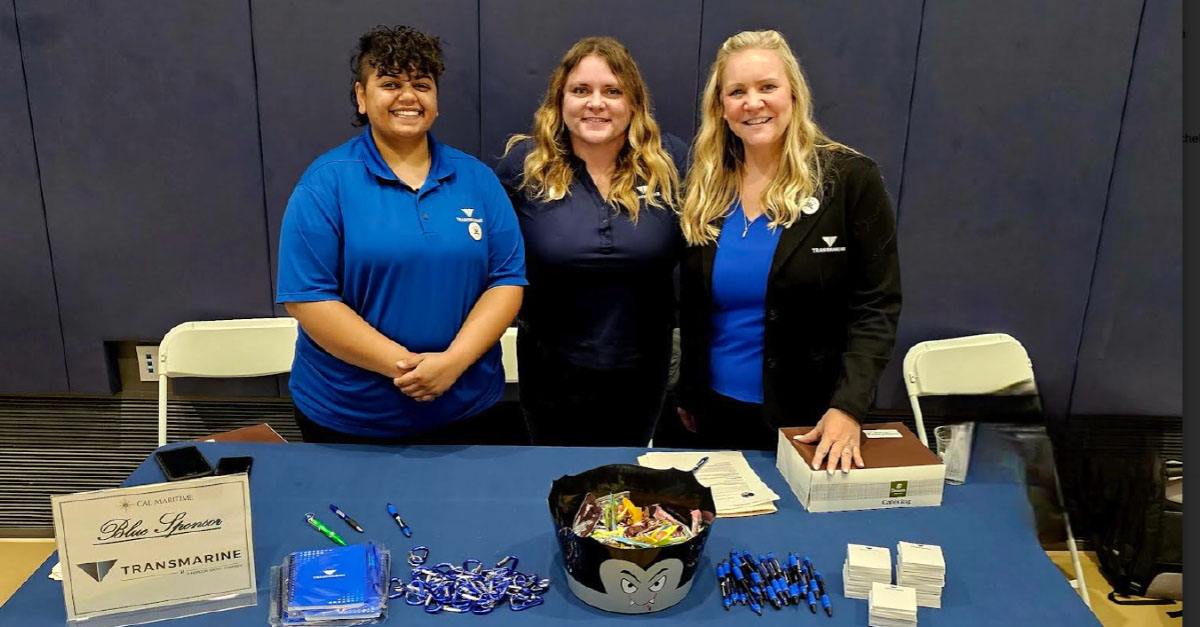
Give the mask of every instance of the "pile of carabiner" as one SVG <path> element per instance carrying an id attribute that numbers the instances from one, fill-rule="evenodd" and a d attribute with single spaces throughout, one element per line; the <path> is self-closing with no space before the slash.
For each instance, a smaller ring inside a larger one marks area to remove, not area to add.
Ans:
<path id="1" fill-rule="evenodd" d="M 499 561 L 494 568 L 485 570 L 480 560 L 468 559 L 460 566 L 446 562 L 428 568 L 429 548 L 420 545 L 410 551 L 407 562 L 412 568 L 409 582 L 403 582 L 397 576 L 390 579 L 389 599 L 403 598 L 407 605 L 422 606 L 427 613 L 441 612 L 487 614 L 507 602 L 512 611 L 522 611 L 541 604 L 545 601 L 541 595 L 549 588 L 550 579 L 517 572 L 518 557 L 508 556 Z"/>

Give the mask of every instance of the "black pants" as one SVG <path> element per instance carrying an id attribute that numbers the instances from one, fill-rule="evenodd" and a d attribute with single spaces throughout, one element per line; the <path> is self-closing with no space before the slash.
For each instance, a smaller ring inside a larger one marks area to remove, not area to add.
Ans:
<path id="1" fill-rule="evenodd" d="M 696 435 L 700 448 L 709 449 L 765 450 L 773 450 L 777 448 L 778 430 L 767 422 L 761 404 L 743 402 L 709 390 L 707 401 L 702 408 L 696 408 L 694 417 L 697 429 Z"/>
<path id="2" fill-rule="evenodd" d="M 518 414 L 513 407 L 505 407 L 506 403 L 498 403 L 483 411 L 422 433 L 402 436 L 380 438 L 343 433 L 314 422 L 293 405 L 295 421 L 301 432 L 303 441 L 310 443 L 375 444 L 394 445 L 465 445 L 470 444 L 493 445 L 516 445 L 529 444 Z"/>
<path id="3" fill-rule="evenodd" d="M 654 365 L 640 368 L 605 370 L 582 368 L 552 354 L 526 333 L 519 331 L 517 345 L 521 405 L 532 444 L 542 446 L 614 446 L 645 447 L 653 435 L 665 394 L 669 361 L 669 345 L 665 345 L 661 359 L 651 359 Z"/>

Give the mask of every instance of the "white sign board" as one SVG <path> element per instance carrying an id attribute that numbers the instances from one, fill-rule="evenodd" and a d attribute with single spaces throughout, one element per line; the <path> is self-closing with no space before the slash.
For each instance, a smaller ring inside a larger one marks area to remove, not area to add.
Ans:
<path id="1" fill-rule="evenodd" d="M 174 606 L 250 596 L 251 600 L 231 607 L 255 604 L 256 596 L 248 475 L 239 474 L 52 497 L 52 505 L 68 621 L 143 612 L 156 613 Z"/>

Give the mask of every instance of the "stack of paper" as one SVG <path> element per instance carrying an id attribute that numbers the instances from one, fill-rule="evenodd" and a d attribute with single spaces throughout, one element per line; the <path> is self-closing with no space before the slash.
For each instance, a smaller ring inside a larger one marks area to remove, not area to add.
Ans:
<path id="1" fill-rule="evenodd" d="M 941 608 L 940 600 L 942 590 L 945 585 L 945 564 L 941 547 L 934 545 L 919 544 L 900 541 L 898 545 L 896 566 L 897 584 L 916 589 L 916 603 L 923 607 Z"/>
<path id="2" fill-rule="evenodd" d="M 692 470 L 702 458 L 708 459 L 696 473 L 696 478 L 701 485 L 711 488 L 718 517 L 735 517 L 774 513 L 777 509 L 773 502 L 781 498 L 766 485 L 750 466 L 740 451 L 723 451 L 719 452 L 651 452 L 638 457 L 639 466 L 661 469 L 675 468 L 686 471 Z"/>
<path id="3" fill-rule="evenodd" d="M 844 596 L 848 598 L 868 599 L 872 584 L 876 582 L 886 584 L 891 584 L 891 556 L 888 548 L 854 544 L 847 544 L 847 557 L 843 567 Z"/>
<path id="4" fill-rule="evenodd" d="M 875 582 L 871 586 L 868 597 L 869 605 L 868 623 L 870 627 L 915 627 L 917 623 L 917 607 L 915 590 L 911 588 Z"/>

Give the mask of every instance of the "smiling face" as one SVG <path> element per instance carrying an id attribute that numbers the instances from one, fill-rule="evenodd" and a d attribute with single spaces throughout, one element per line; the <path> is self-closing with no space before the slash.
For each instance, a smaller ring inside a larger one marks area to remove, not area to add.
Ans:
<path id="1" fill-rule="evenodd" d="M 618 79 L 604 60 L 596 55 L 587 55 L 568 75 L 564 85 L 562 101 L 562 115 L 573 142 L 581 142 L 594 145 L 624 144 L 631 117 L 631 108 Z"/>
<path id="2" fill-rule="evenodd" d="M 389 75 L 376 73 L 372 78 L 355 84 L 359 113 L 366 115 L 375 133 L 382 139 L 401 142 L 423 139 L 438 115 L 437 86 L 431 77 L 416 73 L 410 74 Z"/>
<path id="3" fill-rule="evenodd" d="M 781 146 L 792 114 L 792 101 L 791 90 L 783 62 L 775 52 L 769 50 L 751 49 L 729 55 L 721 76 L 721 97 L 723 116 L 732 132 L 749 148 L 774 147 Z"/>

